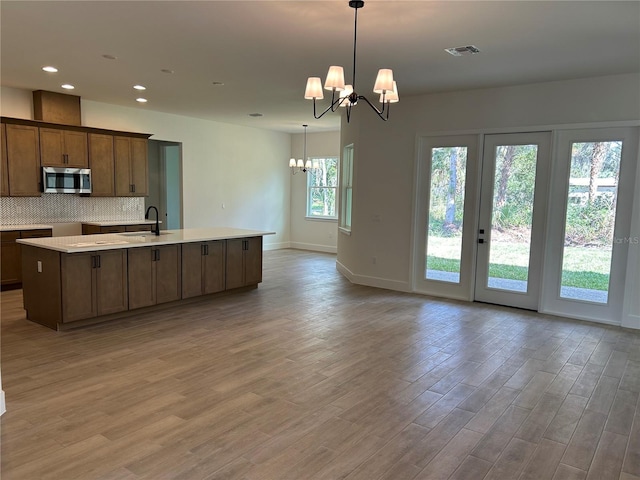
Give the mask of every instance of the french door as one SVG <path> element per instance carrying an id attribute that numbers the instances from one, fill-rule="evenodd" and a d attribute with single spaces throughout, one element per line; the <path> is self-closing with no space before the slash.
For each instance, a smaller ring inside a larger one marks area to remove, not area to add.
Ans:
<path id="1" fill-rule="evenodd" d="M 620 324 L 625 303 L 638 296 L 634 286 L 634 271 L 628 272 L 629 250 L 640 242 L 631 229 L 640 206 L 634 206 L 638 161 L 639 128 L 634 127 L 559 130 L 552 132 L 425 137 L 421 139 L 417 168 L 414 251 L 414 291 L 437 296 L 499 304 L 581 319 Z"/>
<path id="2" fill-rule="evenodd" d="M 474 300 L 534 310 L 538 309 L 544 249 L 544 234 L 548 191 L 547 187 L 551 140 L 550 132 L 485 135 L 481 180 L 479 218 L 477 233 L 477 246 Z"/>

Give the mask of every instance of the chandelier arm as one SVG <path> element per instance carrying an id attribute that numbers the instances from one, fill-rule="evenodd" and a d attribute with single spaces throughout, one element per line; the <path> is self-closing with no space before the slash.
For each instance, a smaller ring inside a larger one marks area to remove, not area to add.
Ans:
<path id="1" fill-rule="evenodd" d="M 329 111 L 335 112 L 338 108 L 344 101 L 348 99 L 348 97 L 340 97 L 337 99 L 332 99 L 332 103 L 323 111 L 318 116 L 316 108 L 316 98 L 313 99 L 314 111 L 314 118 L 319 119 L 323 116 Z"/>
<path id="2" fill-rule="evenodd" d="M 387 121 L 388 117 L 388 108 L 387 110 L 387 114 L 386 118 L 384 115 L 385 109 L 385 104 L 383 104 L 383 108 L 384 109 L 380 110 L 368 100 L 365 96 L 359 95 L 358 98 L 360 100 L 364 100 L 375 112 L 383 121 Z"/>

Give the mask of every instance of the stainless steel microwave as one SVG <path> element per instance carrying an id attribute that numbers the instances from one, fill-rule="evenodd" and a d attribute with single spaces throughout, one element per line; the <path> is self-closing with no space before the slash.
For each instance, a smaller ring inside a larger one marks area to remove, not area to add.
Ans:
<path id="1" fill-rule="evenodd" d="M 42 173 L 43 179 L 42 184 L 44 193 L 91 193 L 91 169 L 74 168 L 42 167 Z"/>

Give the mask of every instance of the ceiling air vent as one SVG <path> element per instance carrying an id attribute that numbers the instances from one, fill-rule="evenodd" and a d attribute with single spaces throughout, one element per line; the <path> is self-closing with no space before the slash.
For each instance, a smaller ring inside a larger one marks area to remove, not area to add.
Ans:
<path id="1" fill-rule="evenodd" d="M 481 52 L 476 46 L 472 45 L 450 48 L 445 49 L 445 51 L 454 56 L 473 55 Z"/>

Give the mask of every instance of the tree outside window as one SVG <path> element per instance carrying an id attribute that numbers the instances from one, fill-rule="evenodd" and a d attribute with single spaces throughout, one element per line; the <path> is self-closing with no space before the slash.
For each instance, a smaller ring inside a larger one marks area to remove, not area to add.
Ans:
<path id="1" fill-rule="evenodd" d="M 313 164 L 318 164 L 318 168 L 311 169 L 307 174 L 307 215 L 308 217 L 337 219 L 336 206 L 336 197 L 338 181 L 338 157 L 331 157 L 329 158 L 311 158 Z"/>

